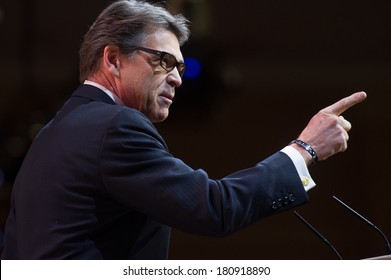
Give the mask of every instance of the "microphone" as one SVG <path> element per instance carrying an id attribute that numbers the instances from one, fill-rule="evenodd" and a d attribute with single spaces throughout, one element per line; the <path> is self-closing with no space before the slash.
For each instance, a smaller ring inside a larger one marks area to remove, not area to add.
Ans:
<path id="1" fill-rule="evenodd" d="M 331 243 L 318 231 L 308 222 L 296 211 L 294 211 L 294 213 L 309 229 L 314 233 L 328 246 L 329 246 L 338 257 L 341 261 L 342 259 L 342 257 L 341 256 Z"/>
<path id="2" fill-rule="evenodd" d="M 367 219 L 360 214 L 345 203 L 343 202 L 335 196 L 332 197 L 340 204 L 347 209 L 356 216 L 360 218 L 362 220 L 367 224 L 376 230 L 376 231 L 380 233 L 386 243 L 386 248 L 387 254 L 391 254 L 391 246 L 387 238 L 383 232 L 375 225 Z"/>

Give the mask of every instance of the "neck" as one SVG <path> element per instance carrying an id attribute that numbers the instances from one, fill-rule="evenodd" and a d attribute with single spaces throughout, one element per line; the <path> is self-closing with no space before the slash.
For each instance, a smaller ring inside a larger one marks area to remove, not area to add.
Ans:
<path id="1" fill-rule="evenodd" d="M 92 75 L 87 79 L 85 83 L 89 83 L 90 82 L 95 83 L 91 85 L 98 87 L 102 90 L 113 99 L 116 104 L 120 105 L 124 105 L 124 103 L 119 97 L 114 88 L 107 77 L 98 75 Z"/>

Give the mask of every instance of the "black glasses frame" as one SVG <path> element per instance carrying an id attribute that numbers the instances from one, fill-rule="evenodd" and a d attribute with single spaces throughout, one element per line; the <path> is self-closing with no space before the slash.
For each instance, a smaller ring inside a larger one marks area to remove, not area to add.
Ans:
<path id="1" fill-rule="evenodd" d="M 134 50 L 138 50 L 142 51 L 159 56 L 160 58 L 160 65 L 165 71 L 170 72 L 176 67 L 178 70 L 180 77 L 182 77 L 186 69 L 186 67 L 185 63 L 178 62 L 174 55 L 171 54 L 163 51 L 160 51 L 143 47 L 132 46 L 133 51 Z M 168 56 L 169 60 L 168 61 L 174 61 L 175 63 L 174 65 L 170 65 L 166 63 L 167 59 Z"/>

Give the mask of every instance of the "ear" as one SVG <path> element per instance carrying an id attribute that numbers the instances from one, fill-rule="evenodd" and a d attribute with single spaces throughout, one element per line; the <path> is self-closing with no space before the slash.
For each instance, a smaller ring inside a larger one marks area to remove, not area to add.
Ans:
<path id="1" fill-rule="evenodd" d="M 109 45 L 104 48 L 103 57 L 103 59 L 104 67 L 111 73 L 115 76 L 119 77 L 120 61 L 120 52 L 118 47 L 113 45 Z"/>

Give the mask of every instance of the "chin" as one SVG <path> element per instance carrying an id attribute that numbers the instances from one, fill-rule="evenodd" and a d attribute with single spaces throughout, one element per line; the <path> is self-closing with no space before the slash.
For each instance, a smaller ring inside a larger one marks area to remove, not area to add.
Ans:
<path id="1" fill-rule="evenodd" d="M 150 119 L 152 123 L 157 123 L 162 122 L 167 119 L 169 114 L 168 115 L 168 111 L 167 113 L 158 115 L 154 115 L 154 116 L 148 118 Z"/>

